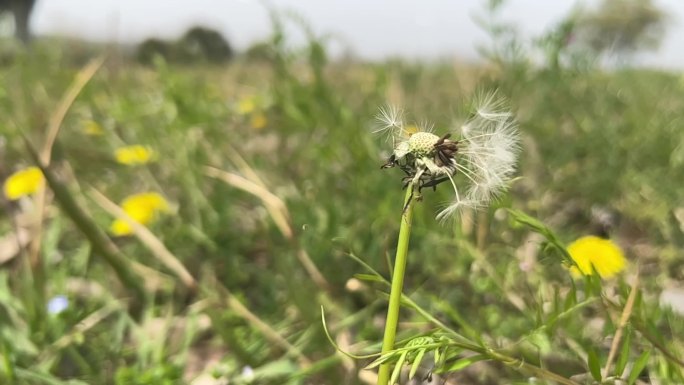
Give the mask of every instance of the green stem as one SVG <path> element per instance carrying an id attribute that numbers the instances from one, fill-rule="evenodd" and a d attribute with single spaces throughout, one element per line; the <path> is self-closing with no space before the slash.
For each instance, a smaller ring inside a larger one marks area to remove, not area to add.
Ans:
<path id="1" fill-rule="evenodd" d="M 390 351 L 394 348 L 395 337 L 398 323 L 400 306 L 405 270 L 411 227 L 413 204 L 413 185 L 409 184 L 404 201 L 404 209 L 402 215 L 398 242 L 393 271 L 387 316 L 381 353 L 384 354 Z M 384 363 L 379 368 L 377 385 L 388 385 L 390 375 L 391 363 Z"/>

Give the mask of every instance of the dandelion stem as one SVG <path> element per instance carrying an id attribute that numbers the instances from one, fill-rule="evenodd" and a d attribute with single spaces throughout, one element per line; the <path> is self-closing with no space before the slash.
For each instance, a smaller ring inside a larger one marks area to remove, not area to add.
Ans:
<path id="1" fill-rule="evenodd" d="M 394 345 L 398 322 L 400 306 L 407 256 L 411 227 L 413 204 L 413 192 L 414 186 L 411 182 L 407 188 L 404 203 L 404 209 L 402 215 L 399 236 L 392 277 L 390 295 L 382 348 L 381 353 L 384 354 L 392 350 Z M 388 385 L 390 375 L 391 363 L 384 363 L 379 368 L 377 385 Z"/>

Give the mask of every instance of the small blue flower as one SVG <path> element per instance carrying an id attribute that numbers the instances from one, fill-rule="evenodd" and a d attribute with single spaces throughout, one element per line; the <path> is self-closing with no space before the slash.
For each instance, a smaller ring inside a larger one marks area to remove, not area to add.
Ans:
<path id="1" fill-rule="evenodd" d="M 62 312 L 67 309 L 69 305 L 69 301 L 67 297 L 63 295 L 57 295 L 50 299 L 47 305 L 47 310 L 49 314 L 58 314 Z"/>
<path id="2" fill-rule="evenodd" d="M 243 367 L 241 375 L 243 379 L 250 382 L 254 380 L 255 379 L 255 375 L 254 371 L 251 366 L 247 365 L 248 366 Z"/>

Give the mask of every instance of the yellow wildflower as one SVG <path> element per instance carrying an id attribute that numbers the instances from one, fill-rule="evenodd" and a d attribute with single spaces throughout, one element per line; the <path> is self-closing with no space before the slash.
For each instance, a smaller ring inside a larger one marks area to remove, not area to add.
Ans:
<path id="1" fill-rule="evenodd" d="M 253 114 L 250 120 L 250 124 L 252 128 L 258 130 L 263 128 L 267 125 L 268 121 L 266 117 L 263 113 L 255 113 L 257 114 Z"/>
<path id="2" fill-rule="evenodd" d="M 237 108 L 238 113 L 241 115 L 246 115 L 251 113 L 256 110 L 256 106 L 255 99 L 254 97 L 247 97 L 239 101 Z"/>
<path id="3" fill-rule="evenodd" d="M 571 273 L 575 276 L 579 276 L 580 274 L 591 275 L 594 268 L 601 278 L 610 278 L 625 269 L 627 263 L 622 251 L 613 241 L 595 236 L 585 236 L 578 239 L 569 245 L 567 249 L 570 255 L 577 265 L 571 268 Z"/>
<path id="4" fill-rule="evenodd" d="M 148 147 L 140 145 L 132 145 L 119 148 L 115 150 L 115 157 L 117 162 L 121 164 L 128 165 L 140 165 L 145 164 L 153 160 L 156 154 L 153 150 Z"/>
<path id="5" fill-rule="evenodd" d="M 406 132 L 409 136 L 419 132 L 422 131 L 422 130 L 417 127 L 417 126 L 413 124 L 409 124 L 404 128 Z"/>
<path id="6" fill-rule="evenodd" d="M 145 225 L 152 223 L 157 217 L 159 213 L 165 212 L 169 212 L 169 205 L 163 196 L 157 193 L 151 192 L 129 195 L 120 205 L 129 217 L 140 224 Z M 110 232 L 117 236 L 129 235 L 134 231 L 124 219 L 117 219 L 110 225 Z"/>
<path id="7" fill-rule="evenodd" d="M 30 195 L 36 192 L 42 185 L 44 181 L 43 175 L 40 169 L 36 167 L 28 167 L 14 173 L 8 177 L 4 184 L 4 195 L 10 200 L 16 200 L 24 196 Z"/>
<path id="8" fill-rule="evenodd" d="M 91 136 L 100 136 L 104 134 L 104 131 L 101 125 L 97 122 L 92 120 L 89 120 L 84 122 L 82 129 L 84 134 Z"/>

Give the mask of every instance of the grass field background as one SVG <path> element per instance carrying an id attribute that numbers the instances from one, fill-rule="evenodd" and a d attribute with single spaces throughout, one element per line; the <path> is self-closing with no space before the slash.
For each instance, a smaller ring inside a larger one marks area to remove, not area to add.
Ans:
<path id="1" fill-rule="evenodd" d="M 59 128 L 51 153 L 44 214 L 40 215 L 40 194 L 12 202 L 4 199 L 0 222 L 5 251 L 16 246 L 19 232 L 20 252 L 6 254 L 0 274 L 0 382 L 11 384 L 373 384 L 373 371 L 363 369 L 373 358 L 354 360 L 338 353 L 325 335 L 320 308 L 325 309 L 327 327 L 340 349 L 357 354 L 377 353 L 380 348 L 388 287 L 370 278 L 358 258 L 388 278 L 402 206 L 401 172 L 380 169 L 392 148 L 371 133 L 378 108 L 389 103 L 403 106 L 417 122 L 430 121 L 440 133 L 465 121 L 474 94 L 492 89 L 508 99 L 519 123 L 523 147 L 518 175 L 507 194 L 487 209 L 440 224 L 433 217 L 449 196 L 448 188 L 425 192 L 416 210 L 404 293 L 450 328 L 521 361 L 485 360 L 466 366 L 469 351 L 451 351 L 449 373 L 435 374 L 432 383 L 525 384 L 554 382 L 522 368 L 522 361 L 584 384 L 621 379 L 657 384 L 683 384 L 683 317 L 661 305 L 662 293 L 676 292 L 684 280 L 684 79 L 681 74 L 639 69 L 602 70 L 596 67 L 544 67 L 525 61 L 490 60 L 480 65 L 391 61 L 369 64 L 348 59 L 328 60 L 324 42 L 313 37 L 308 46 L 295 50 L 285 48 L 285 36 L 276 33 L 258 55 L 238 57 L 227 65 L 179 65 L 158 60 L 151 66 L 142 66 L 115 52 L 106 56 L 100 68 L 89 64 L 90 50 L 51 42 L 38 42 L 27 52 L 5 53 L 0 71 L 0 178 L 35 162 L 26 146 L 44 152 L 51 128 Z M 557 249 L 536 228 L 514 221 L 507 207 L 524 212 L 545 224 L 563 244 L 596 231 L 591 212 L 606 211 L 616 216 L 610 234 L 629 258 L 628 270 L 613 280 L 571 278 Z M 169 211 L 135 235 L 115 237 L 108 230 L 115 217 L 108 201 L 119 203 L 129 194 L 156 191 L 169 202 Z M 402 314 L 401 338 L 436 332 L 439 328 L 408 306 Z M 154 160 L 134 167 L 116 162 L 115 149 L 137 143 L 155 153 Z M 596 377 L 596 369 L 605 367 L 617 330 L 621 335 L 613 365 L 623 371 Z M 65 309 L 55 313 L 46 304 L 60 295 L 69 301 Z M 91 72 L 71 103 L 63 104 L 65 94 Z M 131 284 L 113 268 L 109 253 L 120 259 Z M 417 377 L 426 378 L 433 367 L 426 358 Z M 639 291 L 632 305 L 627 305 L 631 290 Z"/>

